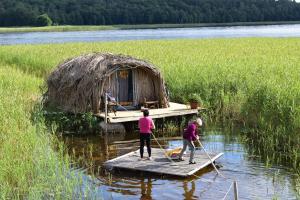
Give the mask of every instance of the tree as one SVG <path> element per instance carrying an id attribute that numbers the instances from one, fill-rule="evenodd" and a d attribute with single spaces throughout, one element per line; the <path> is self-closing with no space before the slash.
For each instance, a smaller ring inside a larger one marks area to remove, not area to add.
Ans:
<path id="1" fill-rule="evenodd" d="M 0 0 L 0 26 L 30 26 L 34 25 L 43 26 L 48 26 L 52 24 L 52 20 L 59 24 L 79 25 L 102 24 L 141 24 L 164 23 L 195 23 L 199 22 L 206 23 L 229 22 L 264 21 L 273 21 L 296 20 L 300 21 L 300 4 L 293 0 L 126 0 L 53 0 Z M 40 14 L 47 13 L 43 15 Z"/>
<path id="2" fill-rule="evenodd" d="M 41 14 L 43 15 L 39 15 L 36 20 L 36 25 L 39 26 L 51 26 L 53 23 L 50 17 L 46 14 Z"/>

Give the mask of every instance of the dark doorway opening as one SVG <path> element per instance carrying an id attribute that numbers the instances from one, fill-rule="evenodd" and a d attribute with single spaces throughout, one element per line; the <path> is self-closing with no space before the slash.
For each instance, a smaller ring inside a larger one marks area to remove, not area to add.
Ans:
<path id="1" fill-rule="evenodd" d="M 133 84 L 132 71 L 131 69 L 128 69 L 124 70 L 119 70 L 117 74 L 118 84 L 118 100 L 120 105 L 125 106 L 132 106 L 133 104 Z"/>

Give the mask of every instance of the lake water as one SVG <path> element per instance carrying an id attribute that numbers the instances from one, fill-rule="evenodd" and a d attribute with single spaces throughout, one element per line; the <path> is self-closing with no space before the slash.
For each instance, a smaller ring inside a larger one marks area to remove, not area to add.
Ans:
<path id="1" fill-rule="evenodd" d="M 184 28 L 178 28 L 146 29 L 124 30 L 87 31 L 65 32 L 43 32 L 21 33 L 10 33 L 0 34 L 0 45 L 25 44 L 54 43 L 77 42 L 86 42 L 109 41 L 137 40 L 168 39 L 177 39 L 211 38 L 229 38 L 252 37 L 300 37 L 300 24 L 294 25 L 274 25 L 252 26 L 215 27 Z"/>
<path id="2" fill-rule="evenodd" d="M 77 136 L 65 137 L 64 140 L 71 152 L 75 152 L 77 158 L 81 158 L 79 162 L 81 168 L 89 169 L 88 171 L 96 176 L 97 180 L 95 184 L 96 190 L 92 195 L 98 195 L 97 198 L 112 199 L 116 200 L 127 199 L 179 199 L 209 199 L 213 200 L 218 199 L 222 199 L 230 186 L 232 182 L 217 175 L 212 166 L 195 174 L 199 177 L 191 177 L 186 179 L 145 173 L 124 171 L 115 171 L 110 178 L 103 172 L 97 173 L 105 161 L 135 150 L 139 148 L 139 142 L 132 142 L 120 144 L 120 141 L 131 141 L 138 138 L 138 133 L 131 133 L 129 134 L 112 135 L 105 139 L 100 136 L 76 137 Z M 296 184 L 298 176 L 290 172 L 284 167 L 279 165 L 275 165 L 271 167 L 267 167 L 258 155 L 252 155 L 239 140 L 239 136 L 223 134 L 222 132 L 211 131 L 206 133 L 202 140 L 205 147 L 208 151 L 220 152 L 224 152 L 223 156 L 216 161 L 220 168 L 220 172 L 229 178 L 237 180 L 240 199 L 247 199 L 251 200 L 256 199 L 295 199 L 300 198 L 300 188 Z M 165 148 L 173 148 L 180 147 L 183 142 L 179 139 L 174 137 L 160 142 Z M 231 189 L 227 199 L 233 199 L 233 192 Z M 151 146 L 159 148 L 154 141 Z"/>

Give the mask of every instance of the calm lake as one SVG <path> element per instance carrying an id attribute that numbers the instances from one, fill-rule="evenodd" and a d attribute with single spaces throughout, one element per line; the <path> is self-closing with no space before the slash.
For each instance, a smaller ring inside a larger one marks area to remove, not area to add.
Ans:
<path id="1" fill-rule="evenodd" d="M 251 37 L 300 37 L 300 23 L 295 25 L 273 25 L 251 26 L 216 27 L 183 28 L 173 28 L 169 29 L 165 28 L 159 29 L 146 29 L 124 30 L 87 31 L 65 32 L 43 32 L 21 33 L 10 33 L 0 34 L 0 45 L 25 44 L 54 43 L 77 42 L 86 42 L 109 41 L 136 40 L 163 39 L 175 39 L 184 38 L 188 39 L 197 38 L 228 38 Z"/>
<path id="2" fill-rule="evenodd" d="M 115 199 L 113 200 L 124 199 L 179 199 L 209 199 L 213 200 L 218 199 L 222 199 L 230 186 L 232 182 L 217 175 L 212 167 L 195 173 L 201 178 L 191 177 L 186 179 L 138 172 L 122 171 L 115 170 L 111 177 L 103 172 L 98 173 L 102 165 L 107 159 L 111 159 L 139 148 L 139 142 L 134 142 L 138 137 L 138 133 L 128 133 L 126 134 L 117 134 L 111 135 L 107 138 L 99 136 L 90 136 L 86 137 L 72 136 L 63 138 L 70 151 L 76 154 L 80 161 L 80 168 L 88 170 L 84 174 L 94 174 L 97 178 L 95 185 L 97 191 L 92 194 L 94 198 Z M 236 179 L 238 183 L 239 195 L 239 199 L 247 199 L 251 200 L 256 199 L 295 199 L 299 198 L 300 189 L 297 185 L 297 175 L 289 172 L 287 168 L 279 165 L 267 166 L 262 160 L 259 155 L 253 155 L 250 150 L 243 145 L 238 134 L 224 134 L 221 130 L 206 131 L 202 140 L 205 147 L 208 151 L 220 152 L 224 152 L 223 156 L 216 161 L 217 165 L 220 166 L 220 171 L 228 178 Z M 167 148 L 174 148 L 182 146 L 182 141 L 177 137 L 170 138 L 170 135 L 164 134 L 167 140 L 160 140 L 160 144 Z M 233 192 L 231 189 L 227 199 L 233 199 Z M 156 142 L 152 141 L 152 147 L 159 148 Z M 162 133 L 158 136 L 162 139 Z M 128 141 L 123 143 L 119 141 Z"/>

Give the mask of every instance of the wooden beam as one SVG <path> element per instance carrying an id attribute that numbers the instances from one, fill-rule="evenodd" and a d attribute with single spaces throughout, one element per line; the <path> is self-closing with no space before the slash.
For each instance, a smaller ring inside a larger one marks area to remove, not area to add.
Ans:
<path id="1" fill-rule="evenodd" d="M 199 113 L 196 110 L 196 112 L 192 110 L 193 111 L 181 112 L 174 112 L 165 114 L 151 115 L 152 120 L 153 119 L 167 117 L 177 116 L 193 114 Z M 140 117 L 109 117 L 110 123 L 117 123 L 133 121 L 138 121 Z"/>
<path id="2" fill-rule="evenodd" d="M 192 171 L 187 174 L 190 175 L 191 175 L 203 168 L 204 168 L 209 165 L 213 163 L 209 160 L 207 162 L 200 166 L 196 168 Z M 212 161 L 214 161 L 223 155 L 223 153 L 220 153 L 216 155 L 217 156 L 212 157 Z"/>

